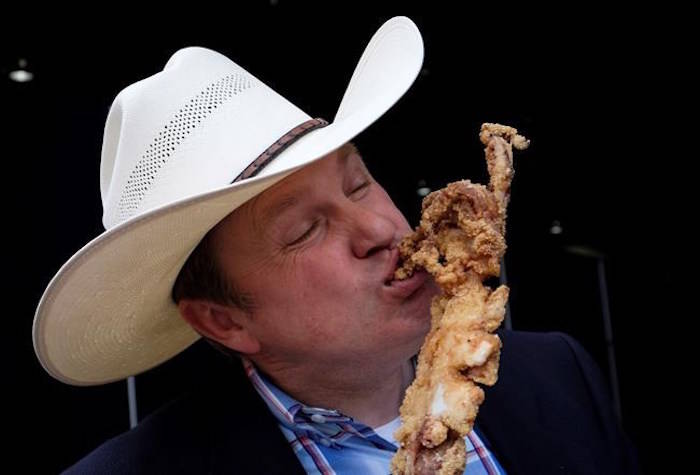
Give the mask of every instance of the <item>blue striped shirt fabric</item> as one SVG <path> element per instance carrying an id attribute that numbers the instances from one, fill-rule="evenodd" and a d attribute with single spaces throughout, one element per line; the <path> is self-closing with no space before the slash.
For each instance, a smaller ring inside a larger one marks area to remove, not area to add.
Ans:
<path id="1" fill-rule="evenodd" d="M 376 430 L 332 409 L 307 406 L 291 397 L 274 384 L 246 358 L 241 358 L 245 371 L 253 386 L 278 422 L 279 427 L 306 472 L 310 474 L 352 474 L 385 475 L 390 474 L 390 462 L 397 449 L 397 443 L 393 437 L 393 432 L 399 425 L 398 419 Z M 476 428 L 465 437 L 467 456 L 465 473 L 472 475 L 483 475 L 506 474 L 503 469 L 484 444 Z"/>

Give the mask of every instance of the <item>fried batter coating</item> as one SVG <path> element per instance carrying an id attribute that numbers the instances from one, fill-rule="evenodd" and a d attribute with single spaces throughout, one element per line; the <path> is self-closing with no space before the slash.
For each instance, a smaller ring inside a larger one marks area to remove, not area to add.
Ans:
<path id="1" fill-rule="evenodd" d="M 501 345 L 500 339 L 493 333 L 502 323 L 509 290 L 505 285 L 493 290 L 482 283 L 486 278 L 499 275 L 501 259 L 506 249 L 505 234 L 506 209 L 510 195 L 510 185 L 513 177 L 512 148 L 525 149 L 530 143 L 512 128 L 496 124 L 482 124 L 480 139 L 484 144 L 490 180 L 488 187 L 462 180 L 430 194 L 423 200 L 421 221 L 415 232 L 403 239 L 399 246 L 402 263 L 394 274 L 397 279 L 409 278 L 417 268 L 427 270 L 441 288 L 441 294 L 435 297 L 431 306 L 431 328 L 419 353 L 416 378 L 407 390 L 400 410 L 402 424 L 395 435 L 401 446 L 392 461 L 392 474 L 397 475 L 428 474 L 455 474 L 464 472 L 466 458 L 464 438 L 472 429 L 485 392 L 477 384 L 491 385 L 496 384 Z"/>

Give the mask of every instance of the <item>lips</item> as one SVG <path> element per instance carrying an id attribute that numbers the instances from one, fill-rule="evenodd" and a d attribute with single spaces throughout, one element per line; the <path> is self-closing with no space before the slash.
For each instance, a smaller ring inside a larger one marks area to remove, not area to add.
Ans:
<path id="1" fill-rule="evenodd" d="M 390 250 L 391 254 L 389 260 L 387 264 L 387 268 L 384 274 L 384 280 L 383 278 L 384 285 L 390 285 L 394 280 L 394 274 L 398 266 L 399 258 L 399 252 L 398 248 L 394 248 Z"/>
<path id="2" fill-rule="evenodd" d="M 407 279 L 401 280 L 394 280 L 394 274 L 399 262 L 399 252 L 397 248 L 391 250 L 392 254 L 388 262 L 388 268 L 384 276 L 384 290 L 394 297 L 404 299 L 410 296 L 420 288 L 422 287 L 429 275 L 424 271 L 417 271 L 412 276 Z"/>
<path id="3" fill-rule="evenodd" d="M 429 274 L 424 271 L 416 271 L 410 278 L 403 280 L 392 280 L 384 286 L 385 290 L 393 296 L 404 299 L 409 297 L 422 287 L 428 278 Z"/>

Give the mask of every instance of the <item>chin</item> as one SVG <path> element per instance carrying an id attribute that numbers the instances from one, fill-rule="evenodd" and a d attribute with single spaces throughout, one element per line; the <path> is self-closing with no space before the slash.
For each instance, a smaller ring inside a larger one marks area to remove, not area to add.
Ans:
<path id="1" fill-rule="evenodd" d="M 411 303 L 412 311 L 416 313 L 416 319 L 424 323 L 425 323 L 426 334 L 430 326 L 431 316 L 430 309 L 433 298 L 440 293 L 439 289 L 431 278 L 422 289 L 420 289 L 416 295 L 414 295 Z"/>
<path id="2" fill-rule="evenodd" d="M 414 320 L 419 324 L 415 327 L 413 335 L 408 346 L 410 354 L 409 357 L 417 354 L 421 347 L 430 329 L 431 318 L 429 313 L 426 315 L 422 315 L 420 319 Z"/>

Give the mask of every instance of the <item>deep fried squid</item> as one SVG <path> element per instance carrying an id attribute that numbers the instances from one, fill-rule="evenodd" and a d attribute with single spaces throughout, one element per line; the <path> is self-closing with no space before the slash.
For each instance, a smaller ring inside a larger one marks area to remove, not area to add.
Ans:
<path id="1" fill-rule="evenodd" d="M 471 431 L 480 405 L 484 399 L 484 390 L 477 384 L 490 385 L 496 384 L 501 345 L 499 337 L 493 333 L 502 323 L 509 290 L 505 285 L 493 290 L 482 283 L 487 278 L 499 275 L 501 259 L 505 251 L 505 221 L 511 181 L 513 177 L 512 148 L 525 149 L 530 143 L 513 128 L 495 124 L 483 124 L 480 135 L 485 151 L 490 180 L 488 187 L 465 180 L 456 182 L 428 195 L 423 202 L 420 226 L 400 243 L 401 264 L 394 274 L 397 279 L 409 278 L 416 269 L 425 269 L 433 276 L 442 291 L 431 303 L 431 328 L 420 350 L 415 380 L 407 391 L 400 410 L 402 425 L 394 435 L 401 446 L 392 461 L 392 474 L 397 475 L 428 474 L 458 474 L 464 471 L 466 460 L 464 437 Z"/>

